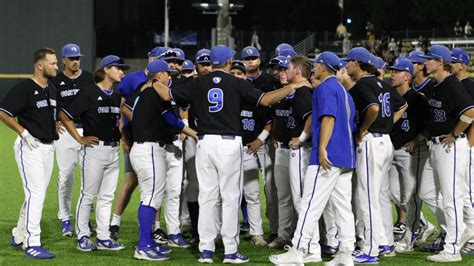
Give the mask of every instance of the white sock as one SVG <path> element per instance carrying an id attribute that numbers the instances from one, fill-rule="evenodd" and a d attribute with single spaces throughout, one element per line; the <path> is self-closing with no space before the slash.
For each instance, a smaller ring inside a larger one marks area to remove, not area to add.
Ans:
<path id="1" fill-rule="evenodd" d="M 120 226 L 121 218 L 121 216 L 119 215 L 113 214 L 112 217 L 111 226 L 117 225 L 115 226 Z"/>
<path id="2" fill-rule="evenodd" d="M 161 228 L 160 227 L 160 221 L 158 220 L 159 221 L 155 221 L 154 224 L 154 230 Z"/>

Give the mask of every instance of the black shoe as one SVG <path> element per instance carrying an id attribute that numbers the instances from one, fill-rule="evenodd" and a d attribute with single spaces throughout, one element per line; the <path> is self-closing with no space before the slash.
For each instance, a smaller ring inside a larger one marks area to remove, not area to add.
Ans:
<path id="1" fill-rule="evenodd" d="M 199 236 L 197 235 L 191 235 L 188 241 L 188 243 L 192 245 L 196 245 L 199 244 Z"/>
<path id="2" fill-rule="evenodd" d="M 442 231 L 439 234 L 436 238 L 432 244 L 425 245 L 423 246 L 423 250 L 427 252 L 434 253 L 442 251 L 444 249 L 446 233 Z"/>
<path id="3" fill-rule="evenodd" d="M 266 241 L 268 243 L 274 242 L 272 241 L 275 240 L 278 236 L 278 234 L 270 234 Z"/>
<path id="4" fill-rule="evenodd" d="M 110 238 L 115 241 L 118 241 L 118 235 L 120 227 L 117 225 L 111 225 L 109 228 L 110 234 Z"/>
<path id="5" fill-rule="evenodd" d="M 156 243 L 160 244 L 164 244 L 168 243 L 168 239 L 166 233 L 162 230 L 158 228 L 153 233 L 153 238 Z"/>
<path id="6" fill-rule="evenodd" d="M 395 224 L 393 228 L 393 233 L 395 234 L 399 234 L 401 235 L 405 233 L 406 231 L 406 225 L 403 223 L 399 222 Z"/>

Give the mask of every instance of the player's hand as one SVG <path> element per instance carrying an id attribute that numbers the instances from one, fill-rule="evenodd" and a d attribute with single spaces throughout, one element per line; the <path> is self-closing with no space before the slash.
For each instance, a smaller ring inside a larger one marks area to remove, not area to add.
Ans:
<path id="1" fill-rule="evenodd" d="M 250 154 L 255 154 L 259 148 L 263 145 L 263 143 L 260 139 L 256 138 L 255 140 L 251 142 L 246 145 L 248 149 L 247 148 L 247 153 Z"/>
<path id="2" fill-rule="evenodd" d="M 290 148 L 293 149 L 297 149 L 301 146 L 301 142 L 298 137 L 295 137 L 291 139 L 289 143 Z"/>
<path id="3" fill-rule="evenodd" d="M 61 121 L 57 121 L 56 124 L 56 129 L 57 133 L 62 134 L 66 131 L 64 126 Z"/>
<path id="4" fill-rule="evenodd" d="M 356 135 L 355 139 L 356 145 L 359 145 L 362 141 L 363 137 L 367 134 L 368 134 L 368 131 L 359 132 L 361 131 L 359 131 Z"/>
<path id="5" fill-rule="evenodd" d="M 180 133 L 179 135 L 179 139 L 182 143 L 186 138 L 188 136 L 184 133 Z"/>
<path id="6" fill-rule="evenodd" d="M 312 88 L 311 83 L 306 79 L 304 79 L 298 82 L 291 83 L 292 86 L 295 90 L 304 86 L 311 88 Z"/>
<path id="7" fill-rule="evenodd" d="M 99 144 L 99 139 L 97 137 L 93 136 L 84 136 L 80 138 L 78 142 L 82 145 L 86 145 L 88 147 L 92 147 Z"/>
<path id="8" fill-rule="evenodd" d="M 451 134 L 443 135 L 440 137 L 444 139 L 442 141 L 443 147 L 444 148 L 450 148 L 452 144 L 456 139 L 453 134 L 454 133 L 449 133 Z"/>
<path id="9" fill-rule="evenodd" d="M 326 149 L 319 148 L 319 160 L 320 166 L 324 167 L 322 168 L 328 171 L 330 170 L 332 166 L 332 162 L 328 159 L 328 157 Z"/>
<path id="10" fill-rule="evenodd" d="M 128 142 L 125 138 L 122 138 L 120 141 L 125 152 L 129 153 L 131 149 L 132 144 Z"/>
<path id="11" fill-rule="evenodd" d="M 39 147 L 40 142 L 39 141 L 39 140 L 34 137 L 25 129 L 21 135 L 22 140 L 24 141 L 26 145 L 31 151 Z"/>
<path id="12" fill-rule="evenodd" d="M 417 140 L 415 139 L 413 139 L 413 140 L 409 142 L 402 146 L 405 148 L 406 152 L 412 153 L 411 152 L 413 151 L 417 144 Z"/>

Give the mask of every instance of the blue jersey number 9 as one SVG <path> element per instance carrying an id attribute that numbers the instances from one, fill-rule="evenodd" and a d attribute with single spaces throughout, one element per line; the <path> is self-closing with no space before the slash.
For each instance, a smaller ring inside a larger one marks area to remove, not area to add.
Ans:
<path id="1" fill-rule="evenodd" d="M 209 112 L 213 113 L 221 111 L 223 107 L 224 103 L 224 98 L 223 91 L 219 88 L 213 88 L 208 91 L 208 100 L 210 104 L 214 104 L 211 106 L 209 106 Z"/>

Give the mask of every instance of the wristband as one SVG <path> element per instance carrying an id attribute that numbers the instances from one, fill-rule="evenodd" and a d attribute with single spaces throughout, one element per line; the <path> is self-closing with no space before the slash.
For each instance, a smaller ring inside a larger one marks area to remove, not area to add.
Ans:
<path id="1" fill-rule="evenodd" d="M 473 122 L 473 119 L 463 114 L 463 115 L 460 116 L 460 120 L 465 123 L 470 124 Z"/>
<path id="2" fill-rule="evenodd" d="M 185 126 L 189 127 L 189 124 L 188 119 L 182 119 L 182 121 L 185 125 Z"/>
<path id="3" fill-rule="evenodd" d="M 305 142 L 308 138 L 309 137 L 308 134 L 307 135 L 305 131 L 302 131 L 302 132 L 298 138 L 300 142 Z"/>
<path id="4" fill-rule="evenodd" d="M 265 130 L 262 130 L 262 131 L 257 138 L 263 142 L 261 143 L 264 143 L 266 139 L 267 139 L 270 134 L 267 130 L 263 129 Z"/>

